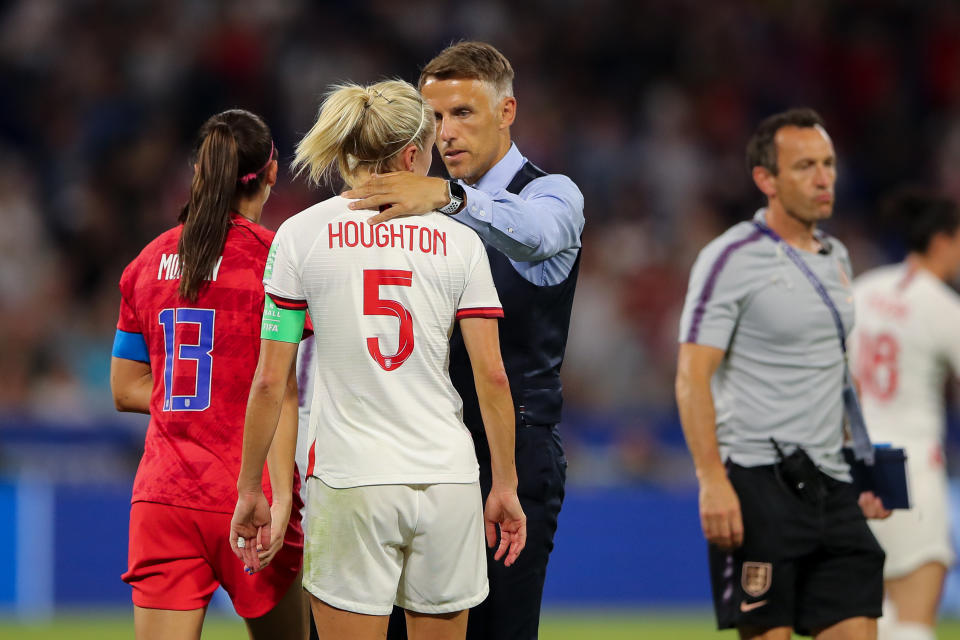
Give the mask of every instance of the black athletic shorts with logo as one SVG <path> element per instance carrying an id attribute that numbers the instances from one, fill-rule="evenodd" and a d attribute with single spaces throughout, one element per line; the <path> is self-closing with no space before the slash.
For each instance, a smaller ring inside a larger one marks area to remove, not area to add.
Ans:
<path id="1" fill-rule="evenodd" d="M 784 626 L 793 627 L 797 633 L 808 635 L 846 619 L 856 617 L 879 618 L 882 609 L 884 552 L 870 530 L 858 504 L 858 493 L 852 485 L 819 473 L 826 495 L 815 504 L 801 499 L 777 477 L 773 466 L 745 467 L 729 463 L 728 475 L 740 500 L 744 526 L 744 545 L 732 552 L 722 551 L 710 544 L 709 555 L 714 604 L 719 629 L 742 627 L 765 629 Z"/>

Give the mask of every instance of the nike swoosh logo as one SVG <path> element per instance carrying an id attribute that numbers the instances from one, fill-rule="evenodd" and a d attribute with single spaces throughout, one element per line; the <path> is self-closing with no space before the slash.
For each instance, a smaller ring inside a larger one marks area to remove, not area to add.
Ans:
<path id="1" fill-rule="evenodd" d="M 741 602 L 740 607 L 741 612 L 748 612 L 763 606 L 767 604 L 768 600 L 764 600 L 752 603 Z"/>

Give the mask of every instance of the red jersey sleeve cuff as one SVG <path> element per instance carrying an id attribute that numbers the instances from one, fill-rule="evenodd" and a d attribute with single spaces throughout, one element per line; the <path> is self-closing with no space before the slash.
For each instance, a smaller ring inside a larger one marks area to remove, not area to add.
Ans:
<path id="1" fill-rule="evenodd" d="M 276 306 L 280 309 L 298 311 L 305 311 L 307 308 L 307 302 L 304 300 L 297 300 L 289 299 L 267 293 Z"/>
<path id="2" fill-rule="evenodd" d="M 504 315 L 502 308 L 496 307 L 491 308 L 467 308 L 458 310 L 456 316 L 458 320 L 465 318 L 502 318 Z"/>
<path id="3" fill-rule="evenodd" d="M 305 317 L 305 324 L 304 329 L 302 335 L 302 341 L 314 335 L 314 329 L 311 317 L 308 311 Z"/>

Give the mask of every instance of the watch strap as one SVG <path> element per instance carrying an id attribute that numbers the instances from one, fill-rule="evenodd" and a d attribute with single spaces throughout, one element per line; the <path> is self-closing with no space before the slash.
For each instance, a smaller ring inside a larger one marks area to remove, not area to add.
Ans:
<path id="1" fill-rule="evenodd" d="M 446 215 L 452 215 L 458 212 L 461 208 L 465 199 L 465 194 L 462 187 L 453 181 L 447 180 L 449 203 L 435 210 Z"/>

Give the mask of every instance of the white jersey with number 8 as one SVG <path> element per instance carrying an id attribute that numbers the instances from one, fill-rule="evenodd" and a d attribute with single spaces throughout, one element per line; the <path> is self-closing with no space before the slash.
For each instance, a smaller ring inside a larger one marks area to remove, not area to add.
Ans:
<path id="1" fill-rule="evenodd" d="M 944 283 L 926 270 L 899 264 L 874 269 L 857 279 L 854 285 L 856 326 L 851 343 L 851 362 L 860 385 L 866 421 L 875 442 L 896 442 L 922 440 L 941 441 L 945 434 L 944 386 L 951 369 L 960 372 L 960 297 Z"/>
<path id="2" fill-rule="evenodd" d="M 448 376 L 449 340 L 457 318 L 503 316 L 484 246 L 475 232 L 439 213 L 398 219 L 371 227 L 367 221 L 372 213 L 350 211 L 347 200 L 336 196 L 311 207 L 285 221 L 277 232 L 264 280 L 266 292 L 280 304 L 306 303 L 314 325 L 316 375 L 309 426 L 316 439 L 310 446 L 308 471 L 334 489 L 381 484 L 473 483 L 478 479 L 478 467 L 470 434 L 461 421 L 461 401 Z"/>
<path id="3" fill-rule="evenodd" d="M 949 567 L 955 556 L 950 542 L 948 492 L 942 447 L 945 428 L 944 386 L 950 370 L 960 371 L 960 298 L 944 283 L 926 270 L 902 264 L 878 268 L 865 274 L 854 283 L 857 324 L 851 342 L 851 355 L 855 373 L 860 385 L 865 418 L 873 441 L 905 448 L 907 454 L 908 484 L 911 506 L 909 511 L 896 511 L 888 520 L 869 520 L 870 527 L 887 554 L 884 570 L 885 579 L 906 576 L 928 562 L 937 562 Z"/>

